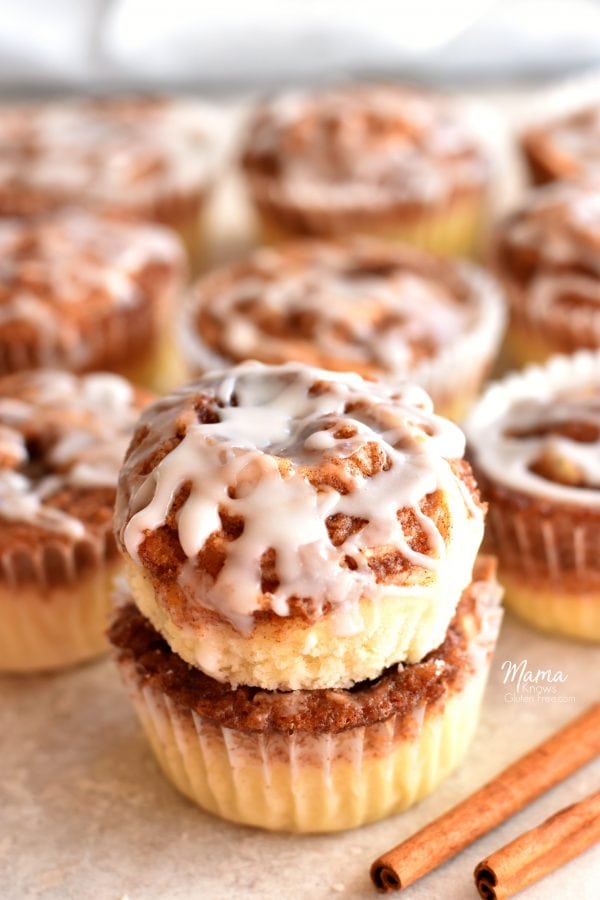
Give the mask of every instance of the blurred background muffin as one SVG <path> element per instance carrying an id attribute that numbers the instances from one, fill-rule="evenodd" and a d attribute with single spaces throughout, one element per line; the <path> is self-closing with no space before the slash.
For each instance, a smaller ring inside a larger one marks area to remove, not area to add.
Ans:
<path id="1" fill-rule="evenodd" d="M 507 354 L 512 364 L 521 365 L 530 362 L 542 362 L 556 353 L 568 353 L 585 348 L 600 348 L 600 183 L 558 183 L 534 190 L 527 196 L 522 205 L 497 226 L 491 252 L 491 264 L 505 291 L 509 309 L 509 325 L 507 337 Z"/>
<path id="2" fill-rule="evenodd" d="M 480 246 L 486 223 L 490 160 L 461 111 L 450 99 L 396 85 L 346 86 L 324 91 L 282 94 L 260 104 L 247 130 L 242 151 L 242 165 L 259 219 L 262 238 L 268 242 L 299 236 L 336 237 L 359 233 L 417 245 L 424 249 L 454 255 L 473 255 Z"/>
<path id="3" fill-rule="evenodd" d="M 140 411 L 151 396 L 114 374 L 74 375 L 49 369 L 13 375 L 0 379 L 0 672 L 34 672 L 60 668 L 89 660 L 107 649 L 105 635 L 113 581 L 122 568 L 112 533 L 112 518 L 118 469 Z"/>
<path id="4" fill-rule="evenodd" d="M 178 381 L 178 367 L 171 334 L 171 323 L 184 281 L 185 261 L 183 249 L 174 232 L 161 226 L 116 221 L 76 209 L 65 209 L 30 219 L 0 219 L 0 375 L 43 367 L 64 368 L 75 372 L 110 370 L 124 374 L 137 383 L 160 389 Z"/>
<path id="5" fill-rule="evenodd" d="M 124 219 L 164 224 L 176 231 L 188 251 L 192 268 L 198 264 L 202 253 L 202 213 L 218 159 L 215 143 L 215 113 L 199 101 L 138 96 L 74 99 L 32 104 L 0 107 L 0 217 L 24 217 L 77 205 L 89 211 Z"/>
<path id="6" fill-rule="evenodd" d="M 302 362 L 332 371 L 354 371 L 369 379 L 380 378 L 394 384 L 408 377 L 428 390 L 439 413 L 458 420 L 464 415 L 495 360 L 504 327 L 504 305 L 499 288 L 483 270 L 466 262 L 443 260 L 412 249 L 367 239 L 352 238 L 337 242 L 300 242 L 259 250 L 241 262 L 205 275 L 194 285 L 186 302 L 179 335 L 190 372 L 196 376 L 211 368 L 254 358 L 266 363 Z"/>
<path id="7" fill-rule="evenodd" d="M 588 641 L 600 641 L 600 434 L 600 354 L 583 351 L 571 356 L 555 356 L 543 366 L 532 366 L 490 386 L 473 410 L 466 427 L 473 464 L 485 498 L 489 501 L 489 521 L 486 537 L 486 548 L 499 557 L 499 578 L 506 591 L 506 605 L 527 622 L 544 631 Z"/>

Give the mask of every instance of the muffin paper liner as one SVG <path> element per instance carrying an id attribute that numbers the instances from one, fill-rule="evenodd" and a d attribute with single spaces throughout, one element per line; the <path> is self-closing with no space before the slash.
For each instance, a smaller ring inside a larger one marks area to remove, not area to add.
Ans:
<path id="1" fill-rule="evenodd" d="M 402 810 L 429 794 L 462 760 L 474 731 L 501 617 L 497 606 L 483 611 L 481 632 L 470 640 L 469 665 L 461 675 L 435 702 L 419 701 L 410 714 L 395 715 L 382 722 L 335 733 L 299 732 L 245 732 L 219 725 L 189 708 L 178 705 L 154 684 L 146 683 L 131 660 L 122 657 L 118 663 L 140 720 L 157 760 L 166 775 L 181 792 L 207 811 L 233 821 L 274 830 L 301 832 L 323 832 L 352 828 Z"/>
<path id="2" fill-rule="evenodd" d="M 85 661 L 107 651 L 108 647 L 105 636 L 113 578 L 120 570 L 121 563 L 117 557 L 107 561 L 104 542 L 90 540 L 67 548 L 53 543 L 36 553 L 17 553 L 0 558 L 2 578 L 0 585 L 0 672 L 34 672 L 64 667 Z"/>
<path id="3" fill-rule="evenodd" d="M 505 589 L 505 605 L 526 621 L 542 630 L 592 641 L 600 641 L 600 522 L 587 522 L 567 513 L 551 518 L 520 514 L 496 502 L 490 505 L 487 523 L 486 547 L 499 558 L 499 578 Z"/>

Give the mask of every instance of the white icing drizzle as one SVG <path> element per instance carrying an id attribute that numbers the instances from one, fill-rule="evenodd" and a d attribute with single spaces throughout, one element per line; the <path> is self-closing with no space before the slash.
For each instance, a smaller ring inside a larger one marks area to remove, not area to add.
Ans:
<path id="1" fill-rule="evenodd" d="M 42 371 L 27 373 L 0 384 L 0 518 L 9 521 L 27 523 L 78 539 L 85 535 L 85 524 L 66 512 L 47 505 L 46 501 L 65 487 L 116 487 L 118 472 L 139 413 L 132 387 L 123 379 L 113 374 L 94 374 L 79 378 L 63 372 Z M 30 456 L 27 440 L 33 434 L 43 446 L 42 459 Z M 4 394 L 9 383 L 19 393 L 18 398 Z"/>
<path id="2" fill-rule="evenodd" d="M 235 362 L 252 358 L 276 364 L 291 359 L 335 369 L 359 371 L 363 375 L 406 376 L 423 360 L 436 356 L 473 328 L 480 314 L 481 293 L 466 267 L 450 268 L 445 272 L 420 264 L 422 258 L 400 253 L 369 250 L 369 244 L 356 243 L 343 247 L 324 245 L 305 250 L 257 251 L 246 264 L 202 278 L 189 299 L 181 335 L 190 362 L 196 371 L 206 370 L 218 361 Z M 219 346 L 213 346 L 209 333 L 202 330 L 206 321 Z"/>
<path id="3" fill-rule="evenodd" d="M 82 340 L 77 323 L 77 307 L 101 303 L 118 308 L 143 306 L 148 298 L 148 290 L 140 287 L 139 279 L 144 271 L 153 264 L 166 264 L 177 276 L 183 268 L 183 251 L 175 236 L 163 227 L 110 221 L 80 211 L 67 209 L 33 222 L 9 219 L 0 221 L 0 346 L 3 327 L 22 321 L 34 330 L 39 341 L 38 364 L 49 367 L 59 365 L 77 369 L 86 366 L 93 350 L 89 341 Z M 17 365 L 19 348 L 12 339 L 3 351 L 11 356 L 12 365 L 3 368 L 31 368 L 31 360 L 24 358 L 21 365 Z"/>
<path id="4" fill-rule="evenodd" d="M 215 112 L 205 104 L 194 101 L 130 98 L 107 101 L 58 101 L 20 107 L 0 108 L 2 131 L 0 166 L 0 183 L 46 195 L 50 204 L 57 195 L 61 203 L 81 201 L 83 195 L 86 205 L 99 209 L 111 207 L 126 209 L 141 203 L 150 203 L 158 196 L 202 191 L 215 166 L 217 118 Z"/>
<path id="5" fill-rule="evenodd" d="M 434 570 L 447 550 L 435 523 L 419 509 L 426 495 L 457 483 L 448 461 L 463 456 L 463 433 L 454 425 L 434 415 L 429 397 L 416 385 L 388 386 L 363 381 L 358 375 L 332 373 L 294 363 L 271 367 L 250 361 L 227 371 L 213 372 L 151 408 L 141 419 L 149 432 L 124 463 L 117 502 L 117 529 L 128 552 L 135 560 L 147 533 L 164 525 L 174 498 L 182 485 L 190 485 L 190 494 L 177 512 L 178 539 L 189 561 L 181 570 L 180 583 L 184 591 L 197 591 L 203 575 L 193 562 L 211 534 L 221 529 L 220 513 L 243 517 L 243 533 L 227 545 L 224 567 L 214 581 L 200 584 L 202 602 L 244 628 L 255 611 L 268 606 L 281 616 L 290 614 L 289 599 L 310 597 L 320 608 L 327 602 L 334 607 L 357 599 L 365 592 L 402 592 L 399 585 L 377 585 L 368 560 L 386 550 L 398 549 L 410 564 Z M 365 520 L 365 525 L 336 548 L 328 535 L 327 518 L 339 514 Z M 150 473 L 138 474 L 141 463 L 181 425 L 183 415 L 187 425 L 184 438 Z M 427 552 L 412 549 L 397 514 L 400 509 L 410 509 L 427 537 Z M 275 551 L 279 586 L 267 597 L 261 595 L 260 559 L 270 548 Z M 199 393 L 215 397 L 218 423 L 200 424 L 190 405 Z M 337 472 L 347 487 L 313 486 L 306 474 L 312 469 Z M 335 460 L 366 460 L 374 448 L 379 463 L 370 477 L 351 465 L 335 469 Z M 469 514 L 482 516 L 475 508 Z"/>
<path id="6" fill-rule="evenodd" d="M 571 357 L 556 356 L 545 366 L 533 366 L 490 387 L 475 407 L 466 425 L 467 437 L 473 448 L 477 465 L 489 478 L 518 492 L 550 499 L 557 502 L 600 507 L 600 354 L 583 351 Z M 566 484 L 545 477 L 531 468 L 547 459 L 569 475 L 576 473 L 578 484 Z M 550 432 L 574 424 L 586 426 L 587 440 L 577 440 L 573 437 Z"/>
<path id="7" fill-rule="evenodd" d="M 276 157 L 278 164 L 277 180 L 269 179 L 269 190 L 280 194 L 283 199 L 308 207 L 322 208 L 331 205 L 337 208 L 385 206 L 395 202 L 436 202 L 451 194 L 457 186 L 482 184 L 487 178 L 489 165 L 465 118 L 449 99 L 391 85 L 349 87 L 317 92 L 299 92 L 281 95 L 261 106 L 251 129 L 247 145 L 247 159 Z"/>

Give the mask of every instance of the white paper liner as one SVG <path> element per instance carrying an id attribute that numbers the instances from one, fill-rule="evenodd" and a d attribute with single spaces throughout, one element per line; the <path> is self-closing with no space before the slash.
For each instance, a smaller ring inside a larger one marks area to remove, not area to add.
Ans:
<path id="1" fill-rule="evenodd" d="M 167 694 L 141 679 L 133 661 L 121 658 L 119 665 L 137 712 L 161 768 L 180 791 L 208 811 L 237 822 L 270 829 L 303 832 L 333 831 L 352 828 L 406 808 L 432 791 L 462 759 L 476 726 L 478 711 L 501 618 L 496 595 L 480 604 L 481 629 L 471 640 L 469 649 L 470 669 L 435 702 L 421 701 L 409 715 L 395 715 L 382 722 L 337 733 L 247 733 L 218 725 L 193 711 L 176 704 Z"/>
<path id="2" fill-rule="evenodd" d="M 49 544 L 30 553 L 17 552 L 0 556 L 0 672 L 31 672 L 57 669 L 85 661 L 107 651 L 108 647 L 105 636 L 113 577 L 121 569 L 121 562 L 113 551 L 111 560 L 107 558 L 107 538 L 95 541 L 90 538 L 72 545 Z"/>

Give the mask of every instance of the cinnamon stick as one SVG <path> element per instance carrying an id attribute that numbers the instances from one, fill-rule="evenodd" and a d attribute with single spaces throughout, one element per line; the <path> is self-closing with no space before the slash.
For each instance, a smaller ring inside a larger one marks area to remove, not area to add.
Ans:
<path id="1" fill-rule="evenodd" d="M 380 892 L 389 892 L 402 889 L 428 873 L 514 814 L 534 799 L 561 781 L 600 753 L 600 703 L 597 703 L 545 741 L 513 763 L 481 788 L 408 839 L 382 855 L 372 864 L 370 872 L 373 883 Z"/>
<path id="2" fill-rule="evenodd" d="M 526 832 L 481 862 L 476 868 L 474 874 L 476 887 L 483 900 L 503 900 L 510 897 L 549 874 L 560 866 L 600 841 L 600 790 L 583 800 L 561 810 L 536 827 Z"/>

